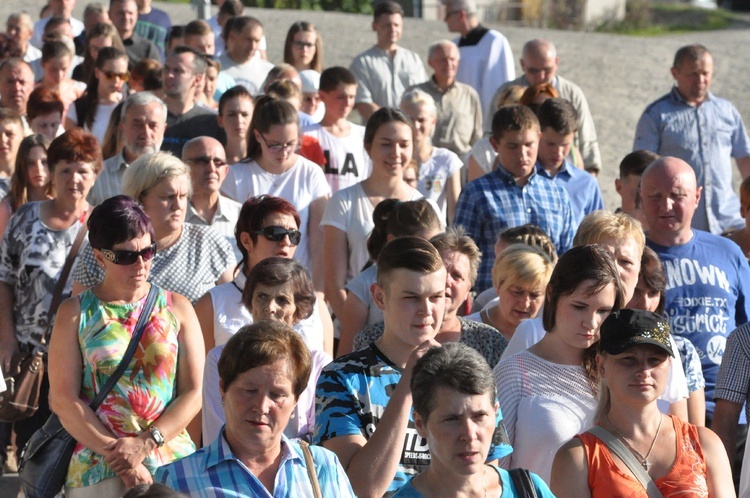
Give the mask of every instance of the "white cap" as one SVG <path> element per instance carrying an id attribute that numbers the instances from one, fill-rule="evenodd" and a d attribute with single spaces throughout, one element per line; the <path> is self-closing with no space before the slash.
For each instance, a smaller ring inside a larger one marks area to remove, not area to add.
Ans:
<path id="1" fill-rule="evenodd" d="M 299 72 L 302 83 L 302 93 L 314 93 L 318 92 L 319 88 L 320 78 L 320 73 L 314 70 L 309 69 Z"/>

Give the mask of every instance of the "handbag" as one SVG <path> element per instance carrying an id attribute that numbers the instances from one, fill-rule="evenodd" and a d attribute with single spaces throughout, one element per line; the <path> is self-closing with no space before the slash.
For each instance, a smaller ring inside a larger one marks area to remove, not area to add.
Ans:
<path id="1" fill-rule="evenodd" d="M 75 259 L 88 230 L 86 221 L 84 221 L 65 260 L 60 276 L 56 282 L 48 314 L 48 325 L 41 339 L 41 345 L 36 347 L 20 348 L 12 357 L 10 370 L 5 378 L 7 389 L 4 393 L 0 393 L 0 421 L 11 423 L 31 417 L 38 410 L 41 386 L 45 370 L 44 356 L 46 352 L 46 345 L 52 332 L 54 317 L 61 302 L 63 292 Z"/>
<path id="2" fill-rule="evenodd" d="M 302 450 L 304 457 L 309 479 L 312 487 L 314 498 L 323 498 L 311 451 L 307 442 L 300 439 L 299 444 Z"/>
<path id="3" fill-rule="evenodd" d="M 27 498 L 52 498 L 60 492 L 65 483 L 71 458 L 77 442 L 63 427 L 57 415 L 52 414 L 41 429 L 34 433 L 23 450 L 20 461 L 19 474 L 22 488 Z M 122 375 L 133 357 L 154 306 L 158 293 L 158 287 L 152 284 L 135 328 L 135 332 L 121 361 L 116 370 L 110 377 L 90 405 L 91 410 L 95 412 Z"/>
<path id="4" fill-rule="evenodd" d="M 619 439 L 606 429 L 597 425 L 590 428 L 587 432 L 592 434 L 603 442 L 611 452 L 618 456 L 620 459 L 643 486 L 646 490 L 649 498 L 662 498 L 663 496 L 650 476 L 632 454 Z"/>

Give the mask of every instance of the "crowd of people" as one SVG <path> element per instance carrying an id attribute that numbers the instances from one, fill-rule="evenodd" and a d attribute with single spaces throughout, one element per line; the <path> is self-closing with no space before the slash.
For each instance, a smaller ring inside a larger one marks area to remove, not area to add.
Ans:
<path id="1" fill-rule="evenodd" d="M 324 38 L 312 23 L 298 22 L 289 27 L 281 61 L 269 62 L 263 22 L 245 14 L 240 0 L 219 0 L 218 16 L 178 26 L 149 0 L 115 0 L 87 5 L 81 22 L 71 16 L 75 0 L 50 0 L 37 19 L 25 11 L 9 16 L 0 46 L 0 391 L 14 375 L 19 354 L 43 347 L 48 365 L 36 414 L 20 421 L 0 423 L 0 471 L 14 472 L 23 446 L 53 412 L 76 441 L 63 493 L 74 498 L 131 496 L 472 497 L 750 496 L 750 457 L 745 458 L 750 377 L 750 142 L 737 108 L 710 92 L 714 56 L 701 44 L 681 47 L 672 61 L 673 89 L 643 110 L 632 151 L 621 160 L 616 186 L 622 208 L 606 212 L 597 179 L 602 164 L 594 122 L 582 89 L 557 73 L 559 60 L 552 41 L 533 38 L 522 47 L 519 77 L 507 38 L 480 24 L 474 0 L 442 0 L 445 24 L 457 39 L 437 40 L 420 55 L 400 46 L 405 10 L 392 0 L 375 3 L 372 24 L 376 43 L 345 67 L 324 65 Z M 88 406 L 125 355 L 142 313 L 144 324 L 138 350 L 98 409 Z M 737 195 L 732 185 L 733 159 L 745 179 Z"/>

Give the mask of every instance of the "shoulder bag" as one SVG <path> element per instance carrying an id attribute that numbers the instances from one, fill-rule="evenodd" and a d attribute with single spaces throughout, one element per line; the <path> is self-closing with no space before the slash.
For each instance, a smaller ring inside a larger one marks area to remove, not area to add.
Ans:
<path id="1" fill-rule="evenodd" d="M 646 490 L 649 498 L 662 498 L 663 496 L 650 476 L 643 468 L 633 455 L 617 437 L 603 427 L 596 425 L 586 431 L 594 435 L 604 443 L 612 453 L 618 456 L 623 463 L 628 467 L 631 472 L 643 486 Z"/>
<path id="2" fill-rule="evenodd" d="M 38 347 L 23 347 L 13 355 L 10 370 L 5 378 L 7 390 L 0 394 L 0 421 L 9 422 L 14 422 L 31 417 L 38 410 L 41 386 L 45 370 L 44 357 L 53 326 L 55 314 L 62 301 L 62 295 L 75 259 L 88 230 L 86 218 L 77 235 L 64 263 L 60 276 L 57 281 L 48 314 L 48 325 Z"/>
<path id="3" fill-rule="evenodd" d="M 26 445 L 21 455 L 19 472 L 22 488 L 27 498 L 54 498 L 62 489 L 66 480 L 70 461 L 77 442 L 63 427 L 57 415 L 52 414 L 43 427 L 35 432 Z M 120 378 L 132 359 L 146 325 L 151 315 L 159 291 L 157 286 L 152 284 L 135 328 L 135 332 L 121 361 L 116 370 L 110 377 L 89 406 L 95 412 Z"/>
<path id="4" fill-rule="evenodd" d="M 307 442 L 300 439 L 299 444 L 304 456 L 309 479 L 312 487 L 314 498 L 323 498 L 311 451 Z"/>
<path id="5" fill-rule="evenodd" d="M 537 492 L 529 470 L 521 468 L 510 469 L 509 472 L 510 476 L 517 491 L 517 496 L 520 498 L 537 498 Z"/>

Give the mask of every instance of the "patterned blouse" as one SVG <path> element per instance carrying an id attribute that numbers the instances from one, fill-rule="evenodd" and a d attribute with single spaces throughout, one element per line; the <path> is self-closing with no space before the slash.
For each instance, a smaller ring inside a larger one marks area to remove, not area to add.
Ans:
<path id="1" fill-rule="evenodd" d="M 159 293 L 150 319 L 131 363 L 97 411 L 97 416 L 105 427 L 117 437 L 135 437 L 158 419 L 175 396 L 177 373 L 179 323 L 172 312 L 172 294 L 159 288 Z M 89 288 L 79 296 L 81 310 L 79 333 L 79 343 L 83 359 L 81 398 L 89 404 L 118 366 L 131 338 L 146 297 L 137 302 L 122 305 L 101 302 Z M 117 476 L 102 457 L 79 443 L 76 447 L 69 466 L 66 486 L 75 488 L 93 485 L 105 479 Z M 195 447 L 184 429 L 178 436 L 166 442 L 164 446 L 147 456 L 143 463 L 152 474 L 161 466 L 194 453 Z"/>

